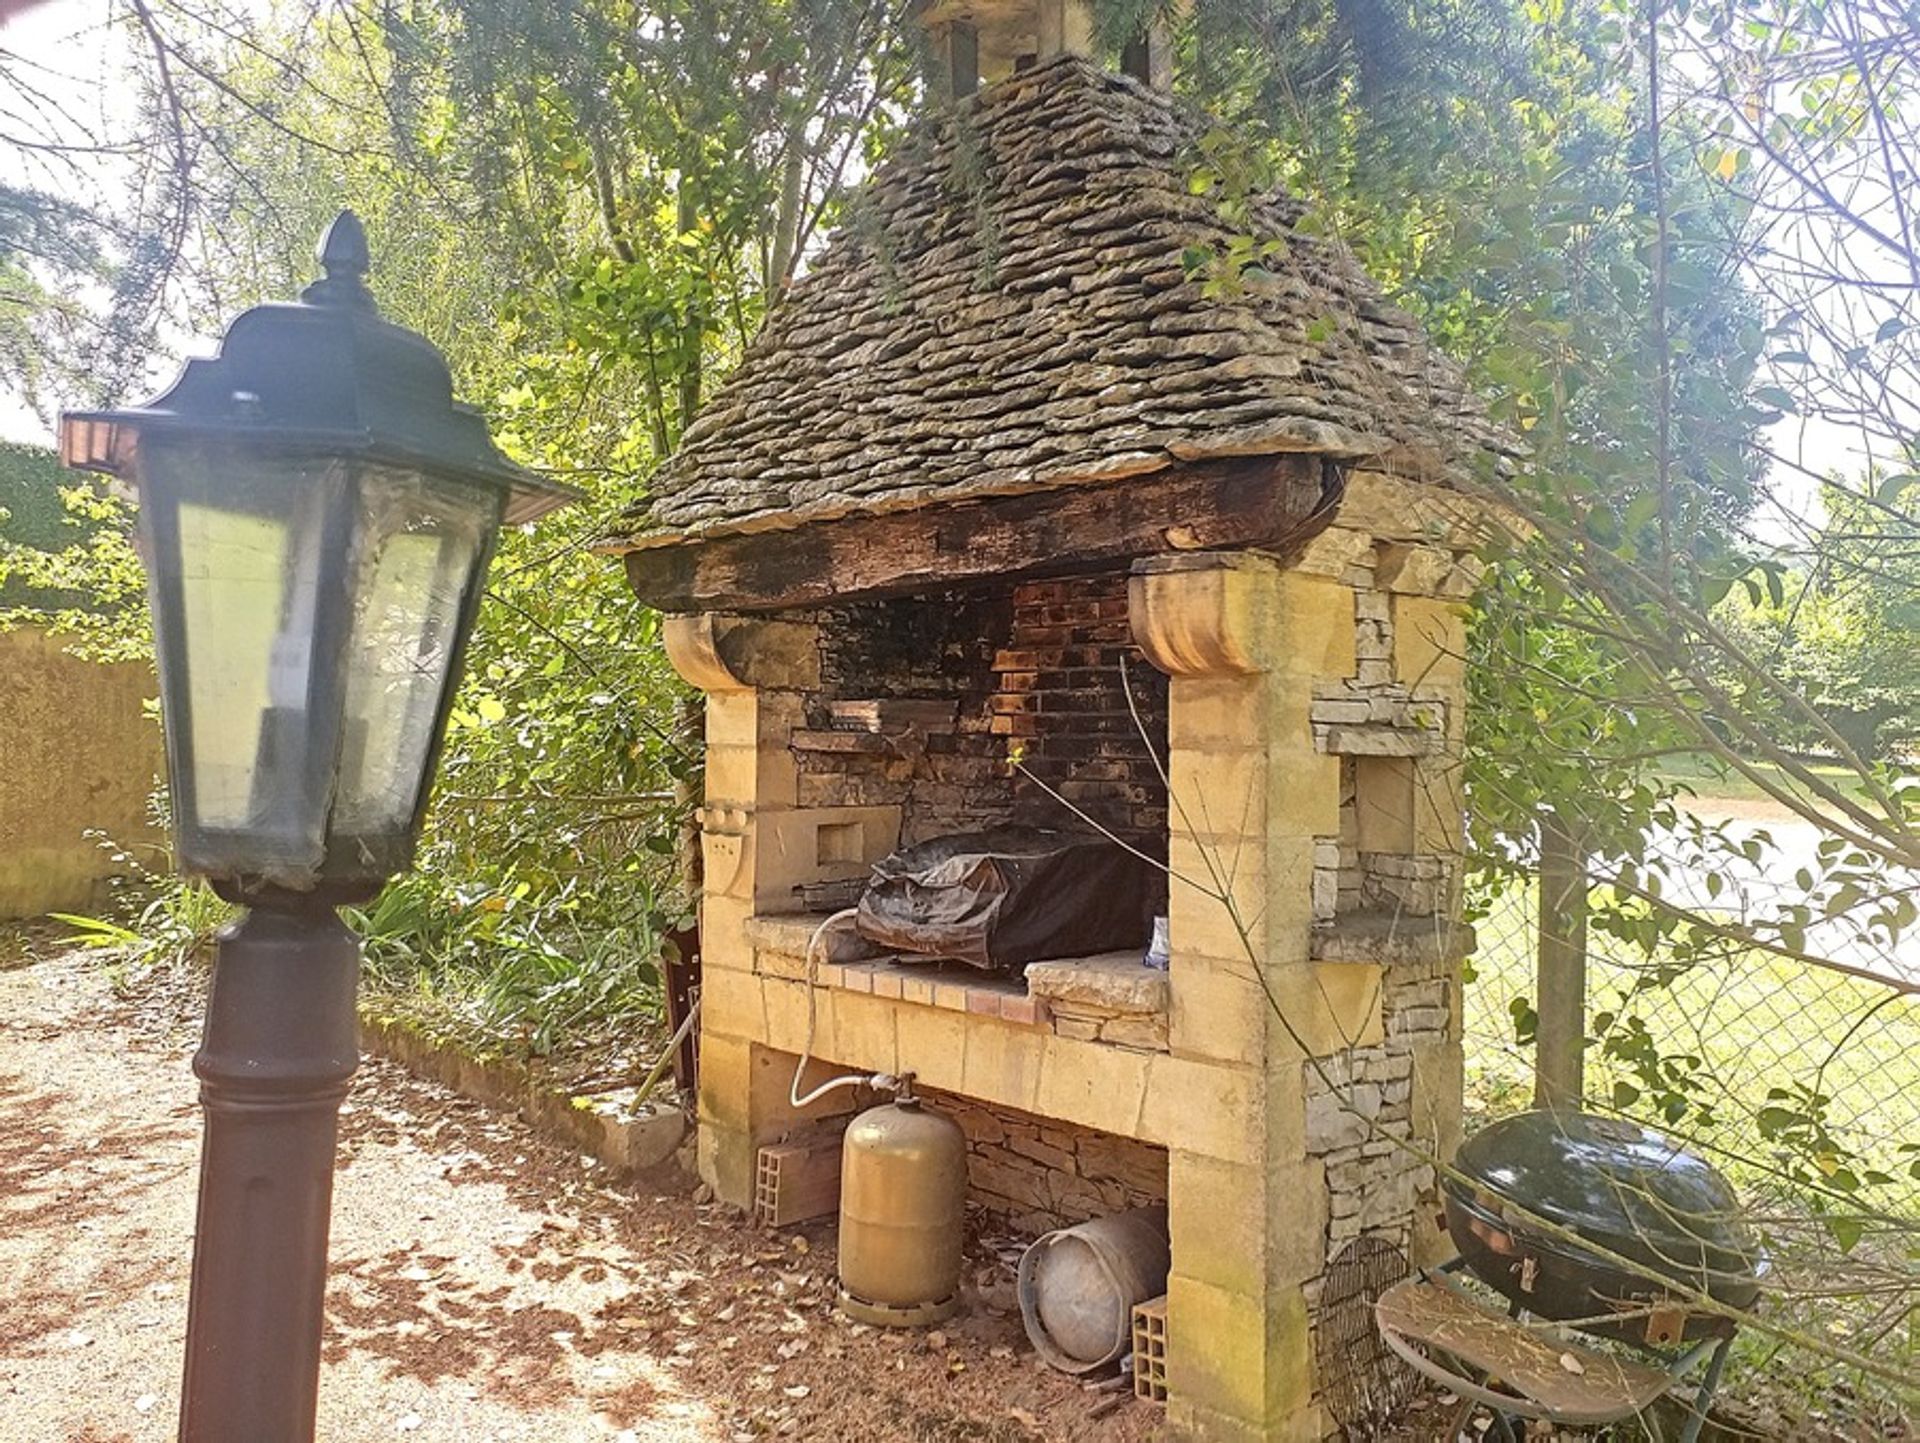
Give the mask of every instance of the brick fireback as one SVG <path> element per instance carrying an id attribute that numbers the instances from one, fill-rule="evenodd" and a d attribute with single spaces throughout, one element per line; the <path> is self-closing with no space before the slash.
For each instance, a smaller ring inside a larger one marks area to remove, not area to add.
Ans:
<path id="1" fill-rule="evenodd" d="M 1021 821 L 1058 825 L 1069 816 L 1062 799 L 1122 836 L 1164 847 L 1168 800 L 1155 755 L 1165 757 L 1168 708 L 1168 679 L 1148 662 L 1132 639 L 1128 618 L 1127 575 L 1122 572 L 1028 583 L 1015 587 L 1008 645 L 995 654 L 991 728 L 1021 754 L 1024 771 L 1015 782 L 1015 814 Z"/>
<path id="2" fill-rule="evenodd" d="M 953 721 L 892 752 L 801 749 L 798 802 L 803 806 L 900 805 L 906 843 L 1008 821 L 1055 827 L 1078 825 L 1063 798 L 1113 832 L 1159 851 L 1166 845 L 1167 799 L 1153 753 L 1165 754 L 1168 683 L 1132 642 L 1127 612 L 1127 574 L 1119 571 L 1000 588 L 850 605 L 821 613 L 822 689 L 809 703 L 809 725 L 830 729 L 833 703 L 865 699 L 954 699 Z M 1127 706 L 1130 688 L 1139 720 Z"/>

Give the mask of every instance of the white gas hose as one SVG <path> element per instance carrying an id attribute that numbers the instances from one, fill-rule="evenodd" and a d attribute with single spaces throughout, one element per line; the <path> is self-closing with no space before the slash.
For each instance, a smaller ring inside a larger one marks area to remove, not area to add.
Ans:
<path id="1" fill-rule="evenodd" d="M 829 916 L 818 925 L 810 937 L 806 951 L 807 977 L 807 1023 L 804 1048 L 797 1061 L 789 1096 L 790 1104 L 797 1110 L 808 1106 L 835 1089 L 871 1083 L 882 1088 L 890 1087 L 894 1080 L 889 1074 L 853 1073 L 829 1079 L 802 1096 L 799 1090 L 809 1063 L 816 1030 L 816 996 L 817 974 L 823 939 L 830 928 L 857 915 L 857 908 L 846 908 Z"/>

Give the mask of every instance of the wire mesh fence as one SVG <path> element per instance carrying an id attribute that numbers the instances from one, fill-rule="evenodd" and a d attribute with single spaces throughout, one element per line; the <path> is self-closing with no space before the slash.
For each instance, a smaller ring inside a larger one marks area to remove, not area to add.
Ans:
<path id="1" fill-rule="evenodd" d="M 1881 925 L 1910 905 L 1920 878 L 1883 868 L 1871 889 L 1833 871 L 1842 855 L 1809 826 L 1721 821 L 1651 838 L 1632 860 L 1589 855 L 1586 859 L 1584 1107 L 1660 1128 L 1715 1162 L 1739 1190 L 1771 1260 L 1765 1312 L 1788 1329 L 1744 1360 L 1768 1385 L 1830 1390 L 1847 1372 L 1819 1347 L 1780 1341 L 1785 1335 L 1832 1344 L 1910 1377 L 1920 1349 L 1920 961 L 1911 927 Z M 1534 1104 L 1540 956 L 1543 924 L 1537 853 L 1523 841 L 1468 878 L 1468 907 L 1478 935 L 1463 999 L 1469 1126 Z"/>
<path id="2" fill-rule="evenodd" d="M 1748 948 L 1729 947 L 1710 959 L 1677 960 L 1590 930 L 1588 941 L 1586 1095 L 1593 1108 L 1621 1111 L 1688 1138 L 1750 1177 L 1823 1178 L 1875 1205 L 1920 1219 L 1920 1180 L 1912 1172 L 1920 1139 L 1920 997 L 1898 985 Z M 1478 942 L 1464 999 L 1470 1109 L 1490 1117 L 1530 1105 L 1534 1086 L 1533 1014 L 1539 929 L 1537 883 L 1482 878 L 1473 896 Z"/>

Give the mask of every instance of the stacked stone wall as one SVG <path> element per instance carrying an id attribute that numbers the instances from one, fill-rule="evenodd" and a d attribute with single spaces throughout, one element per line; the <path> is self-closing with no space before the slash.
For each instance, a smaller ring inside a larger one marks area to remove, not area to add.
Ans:
<path id="1" fill-rule="evenodd" d="M 1384 578 L 1370 548 L 1341 578 L 1354 590 L 1356 674 L 1317 686 L 1310 714 L 1316 749 L 1340 757 L 1340 831 L 1316 840 L 1312 897 L 1315 922 L 1323 925 L 1354 911 L 1370 910 L 1422 917 L 1453 915 L 1459 901 L 1459 758 L 1460 698 L 1425 674 L 1409 674 L 1403 660 L 1396 662 L 1397 627 L 1430 622 L 1431 612 L 1400 613 L 1408 606 L 1389 588 L 1406 568 L 1388 568 Z M 1458 657 L 1448 657 L 1444 675 L 1457 676 Z"/>
<path id="2" fill-rule="evenodd" d="M 1058 1120 L 1043 1118 L 952 1094 L 928 1092 L 928 1104 L 957 1121 L 968 1141 L 969 1198 L 1021 1234 L 1035 1236 L 1050 1230 L 1137 1207 L 1165 1204 L 1167 1197 L 1168 1155 L 1164 1148 Z"/>
<path id="3" fill-rule="evenodd" d="M 1307 1152 L 1324 1164 L 1329 1203 L 1324 1257 L 1329 1261 L 1348 1243 L 1362 1234 L 1377 1235 L 1403 1249 L 1409 1247 L 1419 1202 L 1433 1199 L 1435 1174 L 1422 1155 L 1433 1151 L 1435 1139 L 1416 1136 L 1413 1101 L 1416 1055 L 1423 1047 L 1450 1042 L 1454 1012 L 1452 963 L 1394 966 L 1387 971 L 1382 1000 L 1384 1038 L 1374 1045 L 1349 1049 L 1303 1066 L 1307 1113 Z"/>

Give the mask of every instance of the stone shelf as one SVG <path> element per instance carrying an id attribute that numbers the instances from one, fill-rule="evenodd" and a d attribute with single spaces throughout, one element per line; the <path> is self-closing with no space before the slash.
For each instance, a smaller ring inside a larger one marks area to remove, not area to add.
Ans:
<path id="1" fill-rule="evenodd" d="M 789 744 L 794 751 L 804 752 L 895 756 L 901 749 L 894 738 L 877 733 L 834 729 L 796 729 L 791 734 Z"/>
<path id="2" fill-rule="evenodd" d="M 1166 1051 L 1170 999 L 1168 974 L 1143 967 L 1137 952 L 1127 951 L 1030 963 L 1023 980 L 953 962 L 908 961 L 893 955 L 818 964 L 813 977 L 817 985 L 1033 1027 L 1046 1027 L 1061 1036 L 1145 1050 Z M 826 913 L 761 914 L 747 921 L 745 932 L 755 948 L 757 972 L 790 981 L 807 981 L 806 948 Z"/>
<path id="3" fill-rule="evenodd" d="M 1417 915 L 1383 909 L 1365 909 L 1339 915 L 1330 923 L 1314 928 L 1311 955 L 1314 962 L 1365 963 L 1393 967 L 1439 966 L 1458 962 L 1471 952 L 1476 938 L 1472 927 L 1435 916 Z"/>
<path id="4" fill-rule="evenodd" d="M 1139 952 L 1130 950 L 1080 958 L 1037 962 L 1025 969 L 1028 992 L 1046 1001 L 1057 1034 L 1149 1050 L 1165 1050 L 1168 1046 L 1168 1022 L 1171 998 L 1169 973 L 1144 967 Z"/>

